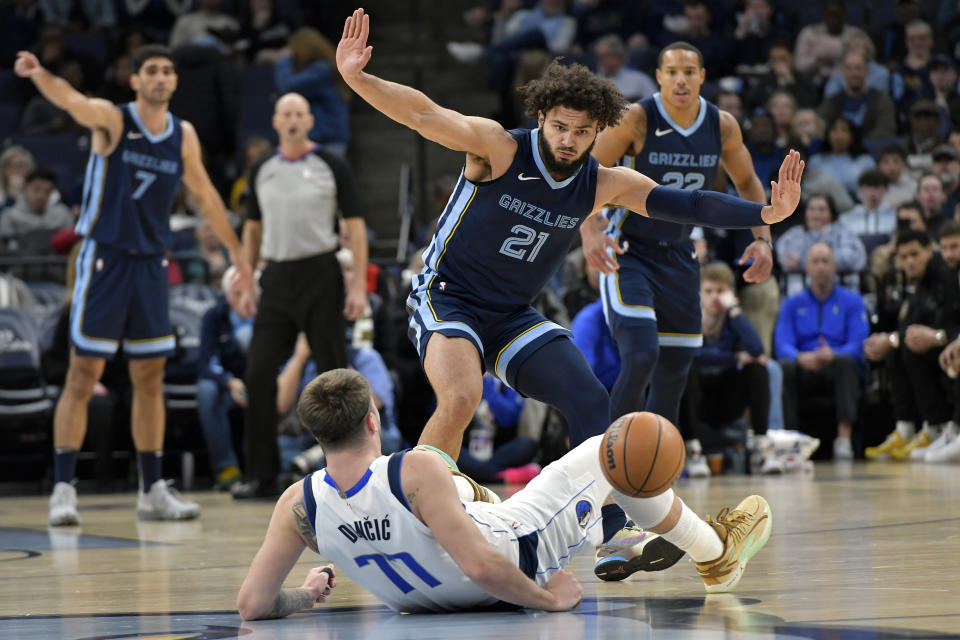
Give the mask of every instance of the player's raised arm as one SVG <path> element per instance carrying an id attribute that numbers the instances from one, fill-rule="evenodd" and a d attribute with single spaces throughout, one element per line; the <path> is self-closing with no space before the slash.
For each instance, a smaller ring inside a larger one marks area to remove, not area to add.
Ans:
<path id="1" fill-rule="evenodd" d="M 56 106 L 66 111 L 78 124 L 91 129 L 103 129 L 109 132 L 111 143 L 115 141 L 122 131 L 123 119 L 121 112 L 114 104 L 106 100 L 86 97 L 61 78 L 52 74 L 43 67 L 35 55 L 26 51 L 19 51 L 14 66 L 14 71 L 20 77 L 29 78 L 43 96 Z"/>
<path id="2" fill-rule="evenodd" d="M 481 534 L 462 506 L 449 470 L 437 454 L 424 451 L 411 451 L 405 455 L 401 477 L 403 489 L 412 510 L 431 530 L 437 540 L 470 580 L 496 598 L 525 607 L 553 611 L 567 610 L 576 606 L 582 598 L 582 587 L 570 573 L 560 570 L 549 581 L 546 588 L 542 588 L 529 578 L 513 563 L 494 548 Z"/>
<path id="3" fill-rule="evenodd" d="M 658 185 L 648 177 L 623 167 L 601 168 L 598 179 L 596 210 L 608 204 L 625 207 L 634 212 L 650 217 L 679 223 L 721 228 L 750 228 L 777 223 L 789 217 L 798 205 L 801 193 L 800 182 L 805 164 L 796 151 L 791 150 L 785 158 L 780 168 L 778 181 L 771 181 L 771 204 L 765 205 L 745 201 L 722 193 L 697 190 L 691 191 Z"/>
<path id="4" fill-rule="evenodd" d="M 316 550 L 316 539 L 308 522 L 303 499 L 302 480 L 289 487 L 277 502 L 264 540 L 254 559 L 238 594 L 237 605 L 241 617 L 246 620 L 281 618 L 301 610 L 310 608 L 317 602 L 323 602 L 337 583 L 332 565 L 311 569 L 302 585 L 295 588 L 282 588 L 283 583 L 306 547 Z"/>
<path id="5" fill-rule="evenodd" d="M 489 119 L 467 116 L 438 105 L 420 91 L 403 85 L 387 81 L 362 71 L 372 55 L 372 46 L 368 46 L 369 18 L 362 9 L 357 9 L 346 21 L 342 37 L 336 52 L 337 66 L 343 78 L 354 91 L 375 108 L 394 120 L 415 130 L 426 138 L 453 150 L 467 152 L 488 160 L 499 152 L 513 157 L 515 142 L 499 123 Z"/>

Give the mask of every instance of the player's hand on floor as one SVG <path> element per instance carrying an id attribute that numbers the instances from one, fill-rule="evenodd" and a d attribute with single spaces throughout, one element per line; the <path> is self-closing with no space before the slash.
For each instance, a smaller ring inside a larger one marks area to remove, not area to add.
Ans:
<path id="1" fill-rule="evenodd" d="M 797 151 L 791 150 L 784 159 L 779 171 L 778 181 L 771 181 L 771 193 L 770 210 L 765 208 L 763 218 L 765 223 L 772 224 L 779 222 L 789 217 L 795 211 L 800 200 L 801 192 L 801 181 L 805 164 Z"/>
<path id="2" fill-rule="evenodd" d="M 331 591 L 336 585 L 336 579 L 333 565 L 331 564 L 322 567 L 315 567 L 310 570 L 301 588 L 305 589 L 313 595 L 316 602 L 324 602 Z"/>
<path id="3" fill-rule="evenodd" d="M 582 586 L 573 574 L 560 568 L 551 578 L 546 584 L 545 589 L 555 596 L 555 606 L 550 610 L 559 611 L 565 611 L 574 608 L 579 605 L 583 598 L 583 591 Z"/>

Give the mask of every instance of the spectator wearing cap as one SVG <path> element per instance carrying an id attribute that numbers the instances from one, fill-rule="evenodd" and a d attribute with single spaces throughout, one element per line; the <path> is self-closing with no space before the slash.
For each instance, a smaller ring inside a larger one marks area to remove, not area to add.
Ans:
<path id="1" fill-rule="evenodd" d="M 954 61 L 948 56 L 940 54 L 933 56 L 931 61 L 929 74 L 934 93 L 933 97 L 934 101 L 946 117 L 946 132 L 956 128 L 960 128 L 960 94 L 957 90 L 958 82 L 958 75 Z"/>
<path id="2" fill-rule="evenodd" d="M 885 174 L 878 169 L 868 169 L 862 173 L 858 179 L 858 192 L 861 202 L 850 210 L 839 217 L 840 222 L 850 230 L 862 236 L 882 234 L 889 235 L 896 230 L 896 213 L 894 209 L 883 201 L 887 191 L 889 180 Z"/>
<path id="3" fill-rule="evenodd" d="M 819 115 L 827 122 L 833 121 L 840 116 L 844 116 L 861 128 L 864 137 L 893 137 L 896 133 L 895 105 L 887 93 L 867 86 L 868 70 L 868 58 L 862 49 L 855 48 L 847 51 L 843 58 L 841 67 L 844 80 L 843 90 L 823 100 L 819 108 Z"/>
<path id="4" fill-rule="evenodd" d="M 940 137 L 940 126 L 941 114 L 939 108 L 932 100 L 925 98 L 917 99 L 909 108 L 909 133 L 906 143 L 907 163 L 916 179 L 923 173 L 929 171 L 932 165 L 932 150 L 944 141 Z"/>
<path id="5" fill-rule="evenodd" d="M 880 153 L 878 163 L 879 170 L 885 174 L 888 179 L 888 188 L 883 202 L 895 209 L 902 204 L 913 200 L 916 193 L 917 182 L 907 169 L 907 155 L 905 149 L 899 144 L 892 144 L 883 148 Z"/>
<path id="6" fill-rule="evenodd" d="M 942 144 L 935 148 L 933 152 L 933 164 L 930 171 L 938 176 L 942 182 L 946 200 L 945 208 L 948 218 L 960 201 L 960 155 L 952 145 Z"/>

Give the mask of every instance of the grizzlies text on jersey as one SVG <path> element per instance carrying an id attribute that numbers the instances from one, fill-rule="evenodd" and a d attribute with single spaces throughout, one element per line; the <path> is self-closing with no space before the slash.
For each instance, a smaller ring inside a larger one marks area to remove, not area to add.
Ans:
<path id="1" fill-rule="evenodd" d="M 91 152 L 85 175 L 81 215 L 76 226 L 77 233 L 109 247 L 134 254 L 159 255 L 166 251 L 170 240 L 169 218 L 175 197 L 178 192 L 183 171 L 182 154 L 182 130 L 180 120 L 168 112 L 166 130 L 158 135 L 152 135 L 141 121 L 133 103 L 118 106 L 123 115 L 123 130 L 115 150 L 107 157 Z"/>

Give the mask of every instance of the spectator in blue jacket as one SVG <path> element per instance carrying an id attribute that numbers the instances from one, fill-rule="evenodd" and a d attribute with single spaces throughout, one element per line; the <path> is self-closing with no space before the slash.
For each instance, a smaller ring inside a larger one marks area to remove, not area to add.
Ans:
<path id="1" fill-rule="evenodd" d="M 235 267 L 230 267 L 223 275 L 222 286 L 225 296 L 203 316 L 198 360 L 197 409 L 215 479 L 215 487 L 224 491 L 242 478 L 232 440 L 229 412 L 235 407 L 244 408 L 247 402 L 246 389 L 243 379 L 246 363 L 247 350 L 252 336 L 253 316 L 247 314 L 241 302 L 242 293 L 234 283 Z"/>
<path id="2" fill-rule="evenodd" d="M 869 334 L 865 305 L 860 294 L 835 284 L 837 269 L 832 248 L 826 242 L 817 242 L 808 249 L 805 263 L 808 285 L 803 291 L 787 298 L 781 308 L 774 338 L 776 354 L 783 369 L 783 403 L 786 428 L 798 428 L 798 400 L 801 395 L 832 385 L 836 409 L 837 431 L 833 452 L 835 459 L 849 459 L 853 457 L 851 436 L 861 391 L 861 368 L 864 361 L 863 342 Z"/>
<path id="3" fill-rule="evenodd" d="M 577 313 L 572 322 L 573 343 L 581 350 L 594 373 L 608 391 L 612 388 L 619 374 L 621 364 L 618 350 L 604 317 L 602 300 L 598 299 L 584 307 Z"/>

